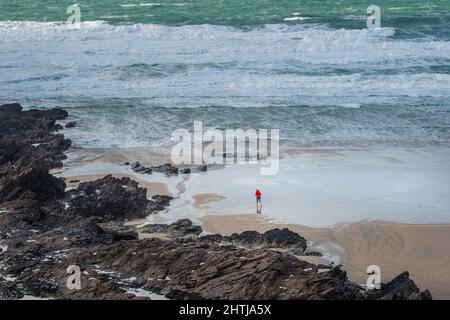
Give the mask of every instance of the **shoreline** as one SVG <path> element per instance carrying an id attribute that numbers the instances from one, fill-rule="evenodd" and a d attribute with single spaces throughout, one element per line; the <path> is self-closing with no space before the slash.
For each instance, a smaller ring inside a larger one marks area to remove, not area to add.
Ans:
<path id="1" fill-rule="evenodd" d="M 217 187 L 225 184 L 216 175 L 228 174 L 227 168 L 209 171 L 203 166 L 187 172 L 169 164 L 147 167 L 137 163 L 131 166 L 92 161 L 83 167 L 73 166 L 70 171 L 64 170 L 65 151 L 70 148 L 71 141 L 65 139 L 63 134 L 54 134 L 63 127 L 55 124 L 55 120 L 67 118 L 67 112 L 61 109 L 46 111 L 23 111 L 19 103 L 1 106 L 0 115 L 6 122 L 2 144 L 13 147 L 1 168 L 5 175 L 0 181 L 1 215 L 2 249 L 0 253 L 0 262 L 3 271 L 0 275 L 0 293 L 9 299 L 19 299 L 25 296 L 44 298 L 107 299 L 140 298 L 126 289 L 132 285 L 151 293 L 161 294 L 170 299 L 202 298 L 209 299 L 433 299 L 428 289 L 420 290 L 406 272 L 402 272 L 378 290 L 368 290 L 348 278 L 347 273 L 338 266 L 310 263 L 311 255 L 308 249 L 321 248 L 313 236 L 315 243 L 288 229 L 273 229 L 263 233 L 249 231 L 230 236 L 203 234 L 203 229 L 186 218 L 186 208 L 197 200 L 197 207 L 211 206 L 202 215 L 231 199 L 220 193 L 198 192 L 208 190 L 208 181 Z M 175 197 L 160 195 L 149 197 L 150 192 L 128 177 L 117 178 L 111 175 L 129 174 L 142 171 L 141 176 L 146 183 L 167 181 L 168 191 L 176 189 Z M 83 267 L 82 280 L 84 284 L 79 291 L 71 291 L 67 284 L 66 266 L 75 263 Z M 107 176 L 100 179 L 68 187 L 58 175 L 67 179 L 74 175 L 86 180 Z M 176 223 L 156 224 L 148 220 L 150 216 L 158 219 L 162 216 L 176 219 Z M 124 223 L 145 218 L 146 224 L 138 228 Z M 228 185 L 234 193 L 239 193 L 236 182 Z M 254 228 L 256 219 L 252 219 L 246 229 Z M 192 199 L 188 193 L 203 195 Z M 179 208 L 177 217 L 170 208 Z M 192 185 L 192 180 L 200 185 L 201 189 Z"/>
<path id="2" fill-rule="evenodd" d="M 332 257 L 337 255 L 341 259 L 338 263 L 343 264 L 343 270 L 347 271 L 350 280 L 364 284 L 367 278 L 366 269 L 369 265 L 378 265 L 381 269 L 381 274 L 383 282 L 404 271 L 408 270 L 419 287 L 428 288 L 435 299 L 450 299 L 450 277 L 446 271 L 450 261 L 450 249 L 447 244 L 450 243 L 450 224 L 410 224 L 385 221 L 374 221 L 350 223 L 332 228 L 314 228 L 291 224 L 282 224 L 272 223 L 263 217 L 255 214 L 246 216 L 242 215 L 226 216 L 206 216 L 202 218 L 202 226 L 205 231 L 227 235 L 250 230 L 261 232 L 274 228 L 287 228 L 298 233 L 313 242 L 311 248 L 328 255 Z"/>
<path id="3" fill-rule="evenodd" d="M 269 216 L 252 214 L 240 214 L 224 215 L 219 213 L 211 214 L 214 209 L 214 203 L 222 201 L 226 196 L 212 192 L 205 192 L 192 195 L 192 207 L 200 213 L 196 218 L 201 224 L 205 232 L 226 235 L 252 230 L 263 232 L 273 228 L 288 228 L 313 242 L 309 249 L 323 253 L 323 257 L 303 256 L 302 259 L 314 264 L 328 264 L 332 261 L 334 265 L 343 264 L 343 270 L 347 271 L 349 278 L 357 283 L 364 284 L 367 278 L 366 269 L 369 265 L 379 265 L 382 271 L 382 281 L 388 281 L 403 271 L 408 270 L 419 286 L 423 288 L 429 288 L 435 298 L 440 299 L 450 299 L 450 277 L 444 271 L 446 265 L 450 265 L 450 250 L 445 244 L 450 242 L 450 224 L 442 223 L 425 224 L 421 223 L 405 223 L 383 220 L 363 221 L 337 224 L 329 227 L 309 227 L 291 223 L 279 223 L 272 221 Z M 142 175 L 113 174 L 118 177 L 127 176 L 138 181 L 142 187 L 154 188 L 151 196 L 161 191 L 170 189 L 164 184 L 176 177 L 168 177 L 157 189 L 155 183 L 139 179 Z M 148 218 L 147 222 L 167 222 L 171 220 L 170 209 L 168 214 L 159 214 Z M 133 154 L 129 154 L 124 150 L 112 152 L 123 154 L 120 159 L 132 160 Z M 106 159 L 118 159 L 114 156 L 103 156 L 99 159 L 95 159 L 87 162 L 92 164 Z M 102 175 L 78 176 L 79 180 L 98 178 L 108 173 L 104 171 Z M 140 150 L 141 159 L 145 159 L 145 150 Z M 186 217 L 192 218 L 191 213 L 186 212 Z M 150 158 L 154 159 L 154 154 L 150 150 Z M 154 174 L 147 177 L 154 180 Z M 185 190 L 177 191 L 182 194 Z M 98 162 L 100 166 L 104 162 Z"/>

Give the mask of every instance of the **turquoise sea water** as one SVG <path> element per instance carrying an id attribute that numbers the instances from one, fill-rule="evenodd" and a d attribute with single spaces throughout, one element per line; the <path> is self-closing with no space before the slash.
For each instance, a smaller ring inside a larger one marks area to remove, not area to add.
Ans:
<path id="1" fill-rule="evenodd" d="M 305 21 L 300 19 L 288 20 L 297 14 L 311 23 L 328 23 L 336 27 L 351 28 L 362 28 L 367 14 L 367 6 L 372 5 L 377 5 L 382 9 L 383 23 L 386 27 L 397 27 L 417 32 L 421 31 L 426 34 L 448 36 L 450 12 L 450 2 L 445 0 L 432 1 L 388 0 L 343 0 L 339 1 L 327 0 L 310 0 L 306 1 L 296 0 L 173 0 L 150 1 L 122 0 L 81 0 L 77 1 L 63 0 L 59 1 L 51 0 L 13 0 L 0 2 L 0 20 L 25 21 L 63 21 L 67 19 L 66 8 L 74 3 L 78 4 L 82 12 L 82 19 L 86 21 L 102 20 L 115 24 L 130 24 L 143 23 L 147 24 L 182 25 L 208 24 L 233 26 L 238 27 L 282 23 L 286 21 Z"/>
<path id="2" fill-rule="evenodd" d="M 280 128 L 283 141 L 296 145 L 361 145 L 409 143 L 447 143 L 450 137 L 450 1 L 359 1 L 288 1 L 284 0 L 170 1 L 125 0 L 77 1 L 81 12 L 81 28 L 70 29 L 64 23 L 69 15 L 66 10 L 72 1 L 0 0 L 0 102 L 18 101 L 27 106 L 72 108 L 71 116 L 81 124 L 73 133 L 77 144 L 88 147 L 111 146 L 125 147 L 168 144 L 171 130 L 181 127 L 192 128 L 192 120 L 202 120 L 208 128 Z M 368 5 L 378 5 L 381 9 L 381 29 L 369 31 L 366 27 Z"/>

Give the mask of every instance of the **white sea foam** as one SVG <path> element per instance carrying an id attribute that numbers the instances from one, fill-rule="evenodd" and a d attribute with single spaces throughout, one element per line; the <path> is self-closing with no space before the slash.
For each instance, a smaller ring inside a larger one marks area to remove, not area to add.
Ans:
<path id="1" fill-rule="evenodd" d="M 307 17 L 293 16 L 295 17 L 288 17 L 284 18 L 284 21 L 301 21 L 311 19 Z"/>
<path id="2" fill-rule="evenodd" d="M 203 25 L 167 26 L 151 24 L 111 25 L 101 21 L 83 22 L 80 29 L 68 29 L 64 23 L 20 22 L 0 22 L 0 84 L 2 91 L 0 102 L 15 101 L 46 106 L 82 107 L 77 113 L 82 124 L 93 115 L 93 106 L 102 106 L 95 111 L 95 124 L 88 130 L 86 126 L 66 131 L 76 142 L 96 147 L 109 146 L 131 147 L 161 143 L 160 137 L 153 137 L 154 125 L 183 120 L 183 117 L 154 119 L 157 115 L 145 110 L 147 106 L 170 108 L 216 106 L 249 107 L 282 106 L 338 106 L 358 108 L 364 105 L 389 105 L 393 106 L 430 104 L 447 105 L 450 95 L 450 74 L 437 71 L 429 72 L 430 68 L 449 65 L 450 42 L 429 39 L 413 40 L 395 39 L 396 30 L 392 28 L 348 30 L 313 24 L 276 24 L 244 29 L 227 26 Z M 375 130 L 359 133 L 362 138 L 377 138 L 381 134 L 388 136 L 381 127 L 375 125 Z M 119 103 L 140 109 L 117 109 L 117 117 L 112 116 Z M 338 140 L 349 136 L 343 131 L 330 137 Z M 335 117 L 329 117 L 326 128 L 333 123 Z M 230 112 L 224 111 L 228 120 L 234 118 Z M 341 120 L 337 119 L 335 124 L 344 129 Z M 181 121 L 177 126 L 190 125 Z M 317 139 L 331 138 L 325 135 Z M 131 125 L 137 130 L 129 131 Z"/>
<path id="3" fill-rule="evenodd" d="M 50 298 L 46 298 L 40 297 L 29 295 L 25 295 L 21 298 L 17 300 L 51 300 Z"/>
<path id="4" fill-rule="evenodd" d="M 83 95 L 90 96 L 149 98 L 167 106 L 180 105 L 179 99 L 184 98 L 184 104 L 190 105 L 190 98 L 198 102 L 198 96 L 205 97 L 204 105 L 219 104 L 236 97 L 238 107 L 242 103 L 240 97 L 251 95 L 245 103 L 256 106 L 266 100 L 291 100 L 300 93 L 302 100 L 314 102 L 318 100 L 330 103 L 333 99 L 336 104 L 365 103 L 374 92 L 379 96 L 397 96 L 450 94 L 450 77 L 446 74 L 375 74 L 367 77 L 361 71 L 407 68 L 421 65 L 426 67 L 448 59 L 450 43 L 441 41 L 391 41 L 396 30 L 389 28 L 378 30 L 335 30 L 320 26 L 306 26 L 270 25 L 248 31 L 224 26 L 203 25 L 175 27 L 147 24 L 112 26 L 100 21 L 83 22 L 79 30 L 68 29 L 66 25 L 58 23 L 18 22 L 0 22 L 1 67 L 15 69 L 13 73 L 3 73 L 1 80 L 5 96 L 11 97 L 23 95 L 34 98 L 54 96 L 55 91 L 64 96 Z M 351 74 L 336 74 L 335 69 L 355 69 Z M 22 52 L 32 53 L 25 58 L 16 54 L 19 47 Z M 46 81 L 46 87 L 41 86 L 42 81 Z M 321 99 L 308 99 L 312 96 Z"/>
<path id="5" fill-rule="evenodd" d="M 146 297 L 151 299 L 152 300 L 169 300 L 163 295 L 157 294 L 147 290 L 140 288 L 123 288 L 125 289 L 127 293 L 129 293 L 133 294 L 138 297 Z"/>
<path id="6" fill-rule="evenodd" d="M 0 254 L 2 254 L 7 251 L 8 247 L 7 245 L 0 244 Z"/>
<path id="7" fill-rule="evenodd" d="M 137 4 L 123 4 L 119 6 L 127 8 L 128 7 L 134 7 L 147 6 L 151 7 L 164 5 L 160 3 L 141 3 Z"/>
<path id="8" fill-rule="evenodd" d="M 167 6 L 185 6 L 190 4 L 188 3 L 148 3 L 140 3 L 138 4 L 121 4 L 120 6 L 125 8 L 140 7 L 150 7 Z"/>

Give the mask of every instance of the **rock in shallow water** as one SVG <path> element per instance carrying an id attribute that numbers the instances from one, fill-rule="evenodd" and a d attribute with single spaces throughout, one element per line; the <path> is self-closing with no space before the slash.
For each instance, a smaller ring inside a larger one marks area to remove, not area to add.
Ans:
<path id="1" fill-rule="evenodd" d="M 167 175 L 176 175 L 179 173 L 179 169 L 171 164 L 170 163 L 166 163 L 166 164 L 159 166 L 152 166 L 153 171 L 157 172 L 164 173 Z"/>

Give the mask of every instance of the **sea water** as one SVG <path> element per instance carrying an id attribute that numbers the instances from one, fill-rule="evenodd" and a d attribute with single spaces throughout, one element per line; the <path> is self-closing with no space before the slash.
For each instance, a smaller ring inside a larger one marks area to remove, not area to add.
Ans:
<path id="1" fill-rule="evenodd" d="M 298 146 L 318 146 L 392 144 L 448 142 L 450 134 L 450 1 L 379 0 L 376 4 L 381 8 L 381 28 L 368 30 L 366 25 L 368 1 L 357 0 L 341 1 L 233 0 L 221 1 L 199 0 L 165 0 L 154 2 L 131 0 L 77 1 L 81 14 L 81 25 L 79 29 L 68 28 L 65 22 L 70 15 L 65 12 L 71 1 L 0 0 L 0 102 L 19 102 L 26 107 L 58 107 L 70 108 L 71 119 L 78 121 L 78 127 L 66 133 L 74 140 L 75 147 L 135 147 L 170 146 L 170 133 L 177 128 L 191 128 L 194 120 L 202 120 L 207 128 L 279 128 L 283 143 Z"/>

